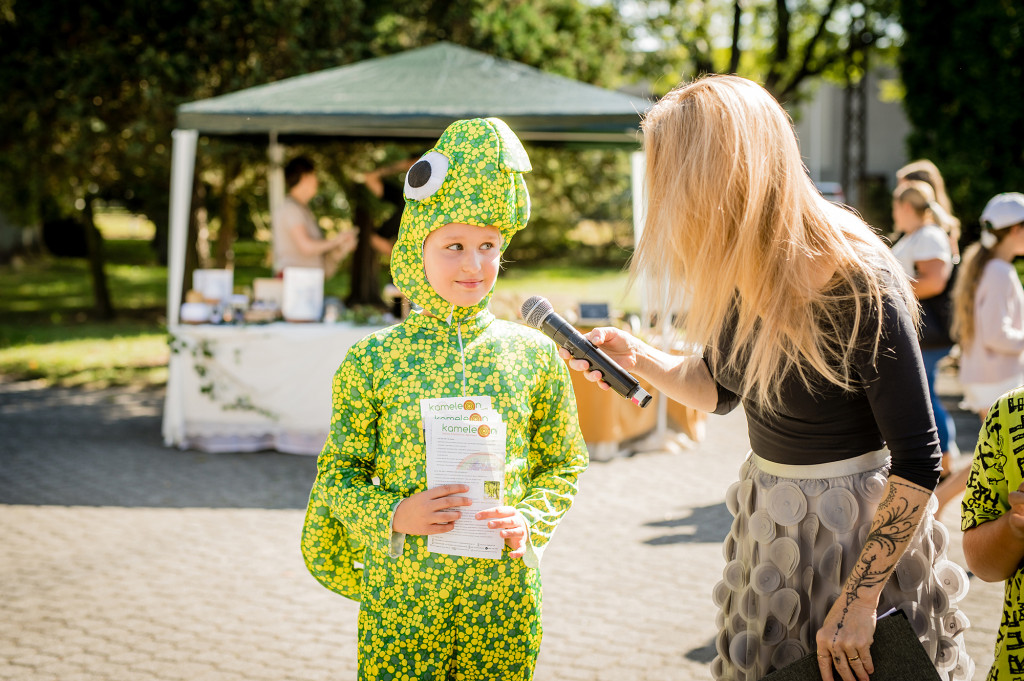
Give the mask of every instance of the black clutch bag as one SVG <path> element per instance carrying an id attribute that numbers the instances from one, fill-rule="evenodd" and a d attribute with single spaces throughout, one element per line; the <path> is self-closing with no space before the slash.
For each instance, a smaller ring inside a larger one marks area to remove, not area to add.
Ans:
<path id="1" fill-rule="evenodd" d="M 873 643 L 870 649 L 875 672 L 871 675 L 871 681 L 941 681 L 933 662 L 921 643 L 904 613 L 898 610 L 877 620 Z M 822 681 L 815 651 L 789 665 L 766 675 L 760 681 Z M 834 678 L 841 678 L 834 671 Z"/>

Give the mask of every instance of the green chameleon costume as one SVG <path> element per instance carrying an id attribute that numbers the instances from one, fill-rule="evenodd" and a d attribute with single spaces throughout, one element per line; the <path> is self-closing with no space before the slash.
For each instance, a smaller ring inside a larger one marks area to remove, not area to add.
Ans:
<path id="1" fill-rule="evenodd" d="M 302 551 L 311 572 L 327 587 L 360 602 L 359 679 L 530 679 L 541 641 L 539 559 L 559 521 L 572 504 L 579 475 L 589 464 L 567 369 L 549 338 L 521 324 L 498 320 L 487 309 L 490 292 L 474 308 L 454 307 L 428 285 L 421 256 L 424 240 L 431 231 L 450 222 L 499 228 L 503 251 L 512 235 L 527 224 L 530 208 L 523 172 L 531 170 L 527 154 L 513 132 L 499 119 L 457 120 L 407 174 L 405 195 L 407 202 L 392 259 L 394 282 L 424 313 L 414 313 L 398 325 L 371 334 L 353 346 L 334 377 L 331 431 L 322 451 L 303 530 Z M 425 452 L 420 399 L 487 395 L 507 425 L 504 504 L 517 507 L 529 526 L 529 543 L 523 560 L 509 559 L 507 546 L 500 560 L 469 558 L 428 552 L 427 537 L 395 533 L 391 526 L 394 510 L 402 500 L 426 488 Z"/>

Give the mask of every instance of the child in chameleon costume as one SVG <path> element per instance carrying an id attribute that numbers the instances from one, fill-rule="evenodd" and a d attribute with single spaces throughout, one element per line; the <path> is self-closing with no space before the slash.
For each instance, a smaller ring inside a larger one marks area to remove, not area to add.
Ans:
<path id="1" fill-rule="evenodd" d="M 328 588 L 361 601 L 359 620 L 359 679 L 531 679 L 541 639 L 541 584 L 539 558 L 577 492 L 577 479 L 588 463 L 569 375 L 551 340 L 524 325 L 496 319 L 488 309 L 489 289 L 474 307 L 460 307 L 445 299 L 430 286 L 424 271 L 423 244 L 430 232 L 452 223 L 498 229 L 503 252 L 513 234 L 526 225 L 531 210 L 523 173 L 531 169 L 525 150 L 508 126 L 494 118 L 456 121 L 410 170 L 406 180 L 406 205 L 391 265 L 395 283 L 421 310 L 399 324 L 371 334 L 352 347 L 334 377 L 331 431 L 320 457 L 303 533 L 302 550 L 310 571 Z M 425 398 L 488 396 L 507 425 L 504 502 L 524 517 L 529 532 L 523 559 L 511 558 L 507 546 L 499 559 L 471 558 L 428 552 L 426 536 L 395 532 L 391 523 L 400 502 L 426 489 L 425 450 L 420 401 Z"/>

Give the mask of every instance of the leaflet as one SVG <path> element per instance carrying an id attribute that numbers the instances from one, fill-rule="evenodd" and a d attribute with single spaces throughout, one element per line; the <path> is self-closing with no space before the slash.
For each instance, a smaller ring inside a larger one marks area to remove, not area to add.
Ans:
<path id="1" fill-rule="evenodd" d="M 442 410 L 443 417 L 424 419 L 426 454 L 427 486 L 431 488 L 444 484 L 455 483 L 467 485 L 470 491 L 462 494 L 473 502 L 471 506 L 458 507 L 461 515 L 450 532 L 428 536 L 428 549 L 433 552 L 470 557 L 497 559 L 501 557 L 504 541 L 497 530 L 487 528 L 487 520 L 476 520 L 476 513 L 502 504 L 506 442 L 506 425 L 501 419 L 499 413 L 488 408 L 462 410 L 462 417 L 458 420 L 451 418 L 453 411 Z"/>
<path id="2" fill-rule="evenodd" d="M 421 417 L 425 425 L 430 418 L 436 418 L 450 420 L 460 420 L 482 410 L 492 410 L 491 398 L 487 396 L 473 396 L 471 397 L 436 398 L 420 399 Z"/>

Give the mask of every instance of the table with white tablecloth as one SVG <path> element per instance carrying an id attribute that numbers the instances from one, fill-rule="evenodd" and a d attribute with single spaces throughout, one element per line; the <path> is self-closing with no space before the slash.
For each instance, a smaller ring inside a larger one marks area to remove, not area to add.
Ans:
<path id="1" fill-rule="evenodd" d="M 380 327 L 338 323 L 279 323 L 260 325 L 174 325 L 170 332 L 171 353 L 162 432 L 166 445 L 215 452 L 240 452 L 272 449 L 293 454 L 318 454 L 327 436 L 331 411 L 331 383 L 335 372 L 353 343 Z"/>

